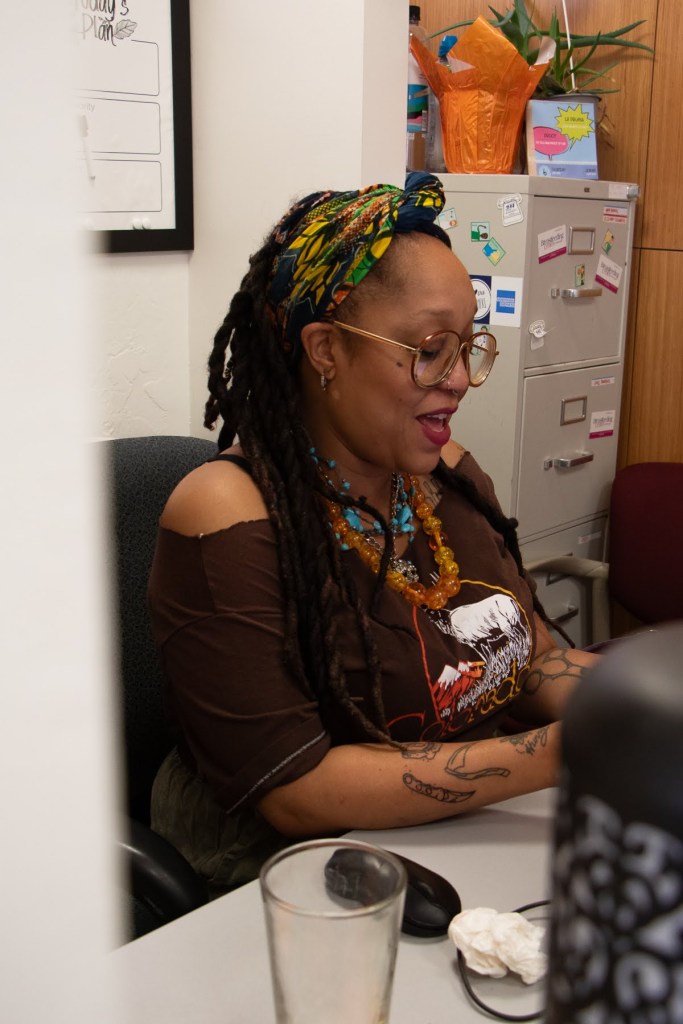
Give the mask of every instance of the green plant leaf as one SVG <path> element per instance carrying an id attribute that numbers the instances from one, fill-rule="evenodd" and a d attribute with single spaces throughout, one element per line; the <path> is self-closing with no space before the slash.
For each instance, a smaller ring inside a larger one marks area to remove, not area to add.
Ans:
<path id="1" fill-rule="evenodd" d="M 639 49 L 652 53 L 654 53 L 654 49 L 646 44 L 631 40 L 617 38 L 607 37 L 601 34 L 593 36 L 572 37 L 572 46 L 575 48 L 596 45 L 625 47 Z M 566 37 L 562 37 L 562 49 L 567 47 Z"/>
<path id="2" fill-rule="evenodd" d="M 428 35 L 428 39 L 433 39 L 444 35 L 452 31 L 452 30 L 470 26 L 474 22 L 471 20 L 466 20 L 448 26 L 438 31 Z"/>
<path id="3" fill-rule="evenodd" d="M 584 67 L 577 73 L 581 75 L 581 81 L 580 86 L 583 91 L 590 83 L 602 77 L 609 77 L 609 72 L 618 66 L 618 62 L 614 62 L 603 69 L 592 69 Z M 608 90 L 613 92 L 619 90 Z"/>
<path id="4" fill-rule="evenodd" d="M 595 42 L 589 49 L 587 53 L 578 59 L 576 63 L 572 63 L 575 49 L 572 45 L 567 51 L 567 61 L 568 65 L 573 65 L 573 72 L 576 75 L 586 63 L 594 54 L 599 43 Z"/>

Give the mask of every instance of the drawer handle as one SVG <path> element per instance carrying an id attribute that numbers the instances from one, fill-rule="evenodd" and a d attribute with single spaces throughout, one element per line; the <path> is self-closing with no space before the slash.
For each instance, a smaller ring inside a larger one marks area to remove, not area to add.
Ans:
<path id="1" fill-rule="evenodd" d="M 602 287 L 586 288 L 561 288 L 554 287 L 549 291 L 552 298 L 560 297 L 564 299 L 569 299 L 576 300 L 586 298 L 598 297 L 602 295 Z"/>
<path id="2" fill-rule="evenodd" d="M 552 468 L 563 469 L 567 469 L 594 461 L 594 453 L 583 452 L 571 457 L 562 457 L 545 459 L 543 463 L 544 471 Z"/>

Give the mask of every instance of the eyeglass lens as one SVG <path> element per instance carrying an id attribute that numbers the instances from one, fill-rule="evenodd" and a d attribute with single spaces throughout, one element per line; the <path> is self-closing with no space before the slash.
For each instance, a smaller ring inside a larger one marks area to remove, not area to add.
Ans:
<path id="1" fill-rule="evenodd" d="M 453 367 L 456 354 L 462 343 L 456 332 L 446 331 L 431 336 L 424 341 L 419 350 L 414 365 L 415 380 L 423 386 L 429 386 L 437 383 L 447 375 Z M 496 342 L 494 337 L 484 332 L 478 332 L 463 349 L 463 356 L 471 385 L 477 386 L 485 380 L 494 362 L 496 351 Z"/>

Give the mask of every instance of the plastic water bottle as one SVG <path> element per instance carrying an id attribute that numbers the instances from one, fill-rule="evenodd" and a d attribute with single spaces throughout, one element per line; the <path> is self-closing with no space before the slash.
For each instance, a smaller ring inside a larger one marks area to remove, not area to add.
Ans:
<path id="1" fill-rule="evenodd" d="M 411 52 L 409 45 L 408 56 L 406 163 L 407 170 L 423 170 L 426 166 L 426 139 L 428 120 L 429 87 L 423 72 Z M 415 37 L 427 47 L 429 39 L 420 23 L 420 5 L 409 5 L 409 44 L 411 35 Z"/>
<path id="2" fill-rule="evenodd" d="M 442 130 L 439 99 L 431 89 L 429 89 L 428 98 L 428 119 L 426 135 L 426 160 L 425 165 L 427 170 L 435 172 L 443 172 L 447 170 L 444 159 Z M 458 39 L 453 35 L 445 35 L 442 40 L 439 47 L 438 58 L 441 64 L 448 67 L 447 54 Z"/>

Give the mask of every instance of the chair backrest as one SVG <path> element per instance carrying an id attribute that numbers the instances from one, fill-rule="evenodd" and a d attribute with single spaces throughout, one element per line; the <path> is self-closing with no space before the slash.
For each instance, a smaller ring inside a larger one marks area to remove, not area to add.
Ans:
<path id="1" fill-rule="evenodd" d="M 147 436 L 102 442 L 108 447 L 108 479 L 112 520 L 114 572 L 117 587 L 116 602 L 119 631 L 119 660 L 127 785 L 128 815 L 146 825 L 149 821 L 149 801 L 152 783 L 159 765 L 174 743 L 165 718 L 162 675 L 153 640 L 147 605 L 147 584 L 155 546 L 159 518 L 169 495 L 181 478 L 216 453 L 216 446 L 211 440 L 179 436 Z"/>
<path id="2" fill-rule="evenodd" d="M 610 594 L 623 608 L 647 625 L 683 618 L 683 546 L 681 542 L 681 526 L 683 522 L 683 463 L 647 462 L 630 465 L 616 472 L 611 494 L 608 552 Z"/>
<path id="3" fill-rule="evenodd" d="M 205 881 L 197 875 L 185 858 L 166 840 L 141 823 L 128 819 L 124 824 L 118 850 L 123 856 L 127 884 L 124 905 L 124 918 L 129 922 L 125 941 L 142 936 L 168 923 L 208 902 L 208 889 Z"/>

